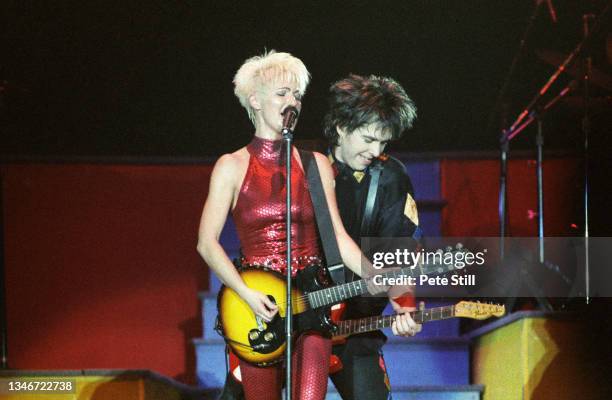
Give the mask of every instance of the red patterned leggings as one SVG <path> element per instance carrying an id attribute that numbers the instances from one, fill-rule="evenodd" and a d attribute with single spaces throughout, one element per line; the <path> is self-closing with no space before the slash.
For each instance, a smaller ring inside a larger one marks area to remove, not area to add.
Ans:
<path id="1" fill-rule="evenodd" d="M 331 350 L 331 340 L 316 333 L 305 333 L 298 337 L 293 348 L 292 359 L 292 399 L 299 400 L 324 400 L 327 390 L 327 383 Z M 281 399 L 281 391 L 284 378 L 284 369 L 279 365 L 268 367 L 257 367 L 241 361 L 240 366 L 246 400 L 271 399 Z"/>

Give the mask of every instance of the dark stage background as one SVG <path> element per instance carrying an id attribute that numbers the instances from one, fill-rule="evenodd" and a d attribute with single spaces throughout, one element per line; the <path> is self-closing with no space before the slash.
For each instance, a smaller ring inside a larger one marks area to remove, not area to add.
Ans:
<path id="1" fill-rule="evenodd" d="M 104 1 L 2 1 L 0 9 L 0 148 L 10 359 L 15 368 L 149 368 L 192 383 L 195 363 L 190 340 L 199 334 L 197 290 L 207 289 L 207 272 L 195 251 L 197 226 L 212 160 L 249 142 L 253 129 L 233 93 L 232 76 L 245 59 L 269 49 L 291 52 L 305 62 L 312 76 L 295 139 L 319 139 L 329 84 L 349 73 L 388 75 L 398 80 L 419 105 L 417 126 L 390 149 L 398 153 L 497 150 L 503 108 L 511 122 L 556 69 L 537 56 L 535 50 L 550 50 L 567 55 L 582 38 L 582 13 L 600 11 L 607 1 L 553 1 L 559 22 L 553 23 L 543 4 L 502 101 L 497 100 L 533 8 L 535 1 L 417 0 L 322 2 L 241 2 L 112 0 Z M 448 234 L 495 234 L 496 221 L 497 163 L 492 152 L 464 165 L 464 154 L 456 154 L 443 163 L 443 186 L 448 203 L 443 228 Z M 572 169 L 550 168 L 547 182 L 555 191 L 546 199 L 552 226 L 579 221 L 582 168 L 580 108 L 562 103 L 545 118 L 546 149 L 562 149 Z M 610 236 L 608 174 L 610 119 L 609 102 L 594 109 L 591 151 L 592 233 Z M 533 209 L 533 162 L 513 159 L 509 191 L 511 202 L 510 218 L 524 218 L 523 208 Z M 612 76 L 606 48 L 610 17 L 592 44 L 594 63 L 598 69 Z M 535 129 L 529 128 L 512 143 L 512 149 L 533 149 Z M 535 234 L 534 219 L 520 226 L 520 234 Z M 563 74 L 551 92 L 557 92 L 572 79 Z M 610 96 L 610 92 L 593 86 L 595 97 Z"/>
<path id="2" fill-rule="evenodd" d="M 111 0 L 107 1 L 3 1 L 0 69 L 1 95 L 0 154 L 16 156 L 203 156 L 232 151 L 250 139 L 253 129 L 233 94 L 232 77 L 245 58 L 269 49 L 290 52 L 304 60 L 313 78 L 296 135 L 298 139 L 318 139 L 328 85 L 349 73 L 389 75 L 401 82 L 420 108 L 417 128 L 393 148 L 412 151 L 496 149 L 501 116 L 495 111 L 497 98 L 535 4 L 533 0 L 501 1 L 451 0 L 308 2 L 240 2 Z M 543 3 L 507 91 L 504 103 L 512 121 L 555 69 L 537 57 L 534 50 L 547 49 L 566 54 L 575 47 L 582 35 L 582 14 L 587 11 L 600 12 L 606 1 L 553 1 L 559 21 L 554 24 Z M 581 142 L 578 109 L 561 106 L 546 119 L 547 147 L 576 149 Z M 605 31 L 597 36 L 593 46 L 596 67 L 611 70 L 605 58 Z M 514 142 L 513 147 L 532 147 L 533 129 Z M 569 79 L 564 75 L 552 92 L 558 92 Z M 595 131 L 609 128 L 609 124 L 594 123 Z"/>

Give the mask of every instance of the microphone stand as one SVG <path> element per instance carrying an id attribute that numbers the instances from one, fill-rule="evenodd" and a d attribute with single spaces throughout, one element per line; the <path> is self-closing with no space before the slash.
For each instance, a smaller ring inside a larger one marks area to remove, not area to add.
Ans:
<path id="1" fill-rule="evenodd" d="M 536 94 L 528 105 L 519 115 L 516 120 L 508 130 L 511 131 L 515 130 L 523 120 L 523 119 L 529 115 L 530 111 L 546 93 L 550 87 L 557 79 L 564 70 L 571 64 L 587 43 L 592 37 L 594 32 L 597 32 L 602 26 L 605 20 L 605 16 L 609 11 L 612 6 L 612 1 L 610 1 L 602 11 L 593 25 L 592 29 L 588 30 L 588 22 L 585 21 L 584 36 L 582 40 L 568 56 L 539 91 Z M 588 19 L 592 18 L 590 15 Z"/>
<path id="2" fill-rule="evenodd" d="M 291 390 L 292 384 L 291 380 L 292 370 L 291 365 L 292 343 L 292 284 L 291 229 L 291 171 L 292 149 L 293 133 L 291 128 L 283 128 L 281 133 L 286 146 L 286 231 L 286 247 L 287 245 L 286 260 L 287 269 L 286 278 L 286 299 L 285 322 L 286 348 L 285 352 L 286 374 L 286 392 L 285 400 L 291 400 Z"/>
<path id="3" fill-rule="evenodd" d="M 4 226 L 3 213 L 4 209 L 3 196 L 3 188 L 4 172 L 0 167 L 0 369 L 8 369 L 8 337 L 7 330 L 8 326 L 7 321 L 6 286 L 6 277 L 4 239 Z"/>
<path id="4" fill-rule="evenodd" d="M 500 260 L 505 259 L 505 237 L 507 217 L 507 212 L 506 214 L 507 206 L 506 202 L 507 200 L 507 168 L 509 145 L 508 131 L 503 130 L 500 140 L 500 190 L 498 204 L 498 209 L 500 224 Z"/>
<path id="5" fill-rule="evenodd" d="M 534 108 L 527 116 L 524 122 L 514 130 L 504 131 L 502 135 L 502 169 L 500 193 L 500 221 L 502 229 L 505 225 L 505 205 L 507 166 L 507 154 L 510 141 L 521 132 L 535 120 L 537 120 L 537 133 L 536 137 L 537 153 L 537 181 L 538 215 L 539 261 L 541 265 L 545 265 L 544 252 L 544 221 L 543 216 L 544 212 L 543 201 L 543 144 L 542 119 L 545 113 L 549 111 L 557 102 L 577 86 L 574 80 L 569 85 L 564 88 L 558 95 L 551 100 L 543 107 Z M 545 310 L 552 311 L 552 307 L 542 292 L 537 286 L 530 274 L 522 266 L 521 274 L 528 287 L 534 295 L 539 305 Z M 514 307 L 515 297 L 507 303 L 509 311 Z M 503 246 L 503 235 L 501 242 Z M 516 288 L 517 291 L 521 288 Z"/>
<path id="6" fill-rule="evenodd" d="M 538 210 L 538 222 L 539 262 L 543 264 L 545 259 L 544 258 L 544 223 L 543 190 L 543 145 L 544 141 L 542 129 L 542 114 L 537 115 L 537 132 L 536 136 L 537 158 L 537 188 Z"/>
<path id="7" fill-rule="evenodd" d="M 487 129 L 491 128 L 494 118 L 498 111 L 500 111 L 508 89 L 517 66 L 525 51 L 526 44 L 529 37 L 542 4 L 545 2 L 541 1 L 537 1 L 531 15 L 528 20 L 527 25 L 524 31 L 517 51 L 515 54 L 508 71 L 501 89 L 498 94 L 495 104 L 489 116 L 487 127 Z M 506 121 L 504 121 L 502 126 L 506 126 Z M 501 141 L 504 140 L 502 136 Z"/>
<path id="8" fill-rule="evenodd" d="M 507 130 L 503 130 L 500 142 L 501 146 L 500 166 L 501 164 L 500 183 L 499 208 L 500 224 L 500 258 L 504 259 L 504 239 L 505 235 L 506 215 L 507 169 L 509 142 L 527 127 L 535 120 L 538 119 L 538 134 L 537 138 L 538 156 L 538 203 L 540 247 L 540 262 L 544 262 L 543 239 L 543 220 L 542 167 L 542 148 L 543 142 L 540 117 L 571 91 L 575 89 L 577 85 L 576 81 L 572 81 L 569 85 L 562 90 L 559 94 L 545 105 L 539 112 L 533 111 L 529 114 L 526 120 L 513 131 Z"/>
<path id="9" fill-rule="evenodd" d="M 612 1 L 610 1 L 599 15 L 590 30 L 589 23 L 591 16 L 583 16 L 584 26 L 584 38 L 568 56 L 534 97 L 528 105 L 519 115 L 513 124 L 506 130 L 502 130 L 502 174 L 506 172 L 504 168 L 507 161 L 507 147 L 504 148 L 504 143 L 510 140 L 533 121 L 535 107 L 564 70 L 571 64 L 582 49 L 593 36 L 593 33 L 599 31 L 604 22 L 606 15 L 612 7 Z M 588 167 L 586 163 L 588 159 L 588 139 L 590 128 L 590 123 L 588 103 L 588 95 L 590 71 L 590 62 L 587 58 L 587 71 L 584 78 L 584 85 L 585 109 L 582 127 L 585 140 L 584 144 L 585 160 L 585 173 L 584 204 L 585 226 L 584 234 L 585 242 L 585 276 L 586 286 L 585 299 L 588 305 L 590 298 L 589 244 L 588 217 Z M 506 214 L 505 203 L 502 198 L 506 191 L 506 175 L 501 175 L 499 208 L 500 218 L 500 227 L 505 230 L 505 218 Z M 557 100 L 571 90 L 571 85 L 566 88 L 552 101 L 547 104 L 546 109 L 553 105 Z M 500 235 L 502 244 L 500 248 L 503 255 L 503 240 L 505 232 L 501 230 Z M 526 117 L 528 122 L 523 122 Z"/>
<path id="10" fill-rule="evenodd" d="M 509 147 L 508 131 L 503 130 L 500 139 L 500 190 L 498 204 L 498 211 L 500 227 L 500 241 L 499 245 L 500 253 L 500 260 L 503 260 L 505 256 L 505 241 L 507 218 L 507 166 Z M 510 67 L 489 118 L 488 127 L 492 124 L 493 118 L 497 112 L 501 109 L 504 98 L 519 61 L 523 55 L 525 51 L 527 40 L 530 35 L 542 5 L 544 1 L 538 0 L 530 16 L 526 27 L 523 33 L 518 50 L 514 56 Z M 503 107 L 503 115 L 502 126 L 507 125 L 507 108 Z"/>
<path id="11" fill-rule="evenodd" d="M 584 139 L 584 194 L 583 198 L 584 204 L 584 228 L 585 250 L 585 300 L 586 304 L 590 304 L 590 272 L 589 268 L 590 264 L 589 253 L 589 215 L 588 211 L 589 197 L 588 183 L 589 159 L 588 154 L 590 130 L 590 117 L 589 102 L 590 96 L 589 92 L 590 86 L 590 78 L 592 71 L 592 58 L 590 52 L 585 59 L 585 68 L 583 80 L 584 83 L 583 88 L 584 114 L 581 126 Z M 590 23 L 594 16 L 593 14 L 585 14 L 583 17 L 583 29 L 584 41 L 586 41 L 590 34 Z"/>

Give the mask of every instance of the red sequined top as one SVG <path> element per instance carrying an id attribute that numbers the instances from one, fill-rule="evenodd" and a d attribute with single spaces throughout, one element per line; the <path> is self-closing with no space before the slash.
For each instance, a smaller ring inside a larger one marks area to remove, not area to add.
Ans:
<path id="1" fill-rule="evenodd" d="M 249 164 L 238 197 L 235 208 L 232 213 L 240 241 L 243 256 L 241 260 L 243 265 L 251 265 L 264 266 L 286 274 L 286 219 L 285 150 L 283 140 L 270 140 L 254 137 L 252 141 L 246 148 L 250 155 Z M 314 211 L 304 174 L 294 155 L 291 164 L 292 212 L 291 216 L 292 254 L 292 274 L 309 265 L 321 262 Z"/>

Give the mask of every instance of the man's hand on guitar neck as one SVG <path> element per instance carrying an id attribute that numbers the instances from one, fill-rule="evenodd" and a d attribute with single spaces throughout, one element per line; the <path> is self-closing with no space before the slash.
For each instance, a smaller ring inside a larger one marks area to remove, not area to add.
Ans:
<path id="1" fill-rule="evenodd" d="M 272 302 L 266 295 L 258 291 L 247 287 L 240 295 L 247 303 L 255 315 L 261 318 L 266 322 L 270 322 L 277 313 L 279 309 L 277 305 Z"/>
<path id="2" fill-rule="evenodd" d="M 392 298 L 389 298 L 390 302 L 393 308 L 397 315 L 391 326 L 393 334 L 397 336 L 415 336 L 422 328 L 422 324 L 418 324 L 411 318 L 410 312 L 416 311 L 416 308 L 412 306 L 403 306 L 396 301 Z"/>
<path id="3" fill-rule="evenodd" d="M 409 313 L 411 311 L 415 311 L 414 309 L 412 310 L 405 309 L 405 311 L 400 312 L 391 326 L 393 334 L 397 336 L 414 336 L 422 330 L 422 325 L 415 322 L 411 317 Z"/>

